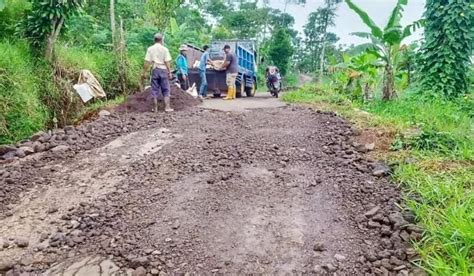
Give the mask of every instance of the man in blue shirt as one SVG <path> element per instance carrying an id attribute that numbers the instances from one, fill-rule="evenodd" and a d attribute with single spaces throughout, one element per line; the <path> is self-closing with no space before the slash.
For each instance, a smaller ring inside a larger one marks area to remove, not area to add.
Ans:
<path id="1" fill-rule="evenodd" d="M 189 88 L 188 81 L 188 65 L 186 55 L 186 53 L 188 49 L 186 45 L 182 45 L 179 50 L 180 50 L 180 53 L 176 60 L 177 73 L 178 79 L 183 90 L 187 90 Z"/>
<path id="2" fill-rule="evenodd" d="M 211 63 L 211 61 L 209 57 L 209 46 L 204 44 L 203 48 L 204 52 L 201 57 L 199 65 L 200 85 L 199 93 L 199 97 L 202 98 L 206 98 L 207 96 L 207 92 L 208 86 L 206 74 L 206 66 Z"/>

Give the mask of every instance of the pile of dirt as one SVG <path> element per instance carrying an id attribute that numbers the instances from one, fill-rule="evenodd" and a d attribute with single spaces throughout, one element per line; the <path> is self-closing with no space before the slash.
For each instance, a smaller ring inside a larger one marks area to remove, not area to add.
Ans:
<path id="1" fill-rule="evenodd" d="M 134 94 L 127 97 L 126 101 L 122 104 L 118 106 L 116 110 L 120 112 L 151 112 L 153 108 L 153 98 L 151 95 L 151 88 L 149 88 L 141 93 Z M 175 110 L 179 111 L 194 106 L 198 105 L 200 101 L 174 85 L 171 85 L 171 107 Z M 160 93 L 158 100 L 159 110 L 164 110 L 163 96 Z"/>

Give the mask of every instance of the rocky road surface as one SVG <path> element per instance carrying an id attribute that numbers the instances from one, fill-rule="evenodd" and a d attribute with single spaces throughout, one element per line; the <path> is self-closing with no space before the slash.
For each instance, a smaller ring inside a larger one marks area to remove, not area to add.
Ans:
<path id="1" fill-rule="evenodd" d="M 421 238 L 420 230 L 409 215 L 402 213 L 398 207 L 400 192 L 387 180 L 388 167 L 364 157 L 359 146 L 353 143 L 354 128 L 342 119 L 332 114 L 262 100 L 262 106 L 251 103 L 252 109 L 244 109 L 246 98 L 231 103 L 240 107 L 232 111 L 220 111 L 221 102 L 207 103 L 206 109 L 195 107 L 171 114 L 157 113 L 106 113 L 98 119 L 79 126 L 33 136 L 46 150 L 20 159 L 14 158 L 0 165 L 0 275 L 157 275 L 187 273 L 207 274 L 240 273 L 339 275 L 413 275 L 423 274 L 409 263 L 417 258 L 408 241 Z"/>

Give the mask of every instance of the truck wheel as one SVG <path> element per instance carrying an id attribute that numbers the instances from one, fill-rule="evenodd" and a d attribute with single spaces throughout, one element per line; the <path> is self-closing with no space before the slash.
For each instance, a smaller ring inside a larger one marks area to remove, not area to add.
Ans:
<path id="1" fill-rule="evenodd" d="M 240 85 L 236 85 L 236 98 L 241 98 L 245 91 L 245 85 L 239 84 Z"/>
<path id="2" fill-rule="evenodd" d="M 256 89 L 255 82 L 254 82 L 251 87 L 245 87 L 245 90 L 247 97 L 254 97 L 256 92 Z"/>

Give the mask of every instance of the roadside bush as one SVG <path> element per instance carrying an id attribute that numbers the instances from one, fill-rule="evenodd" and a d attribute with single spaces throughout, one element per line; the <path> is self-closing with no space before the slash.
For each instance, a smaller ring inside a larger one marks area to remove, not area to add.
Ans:
<path id="1" fill-rule="evenodd" d="M 459 150 L 459 144 L 461 144 L 465 141 L 459 141 L 462 140 L 468 140 L 466 139 L 459 139 L 463 137 L 456 137 L 448 132 L 442 132 L 432 128 L 427 127 L 429 128 L 425 128 L 416 135 L 411 137 L 407 137 L 399 136 L 395 143 L 401 148 L 408 149 L 413 149 L 423 151 L 434 151 L 442 153 L 447 153 Z"/>
<path id="2" fill-rule="evenodd" d="M 0 42 L 0 144 L 11 143 L 23 139 L 42 128 L 46 122 L 48 117 L 47 110 L 40 100 L 40 89 L 39 80 L 37 73 L 37 69 L 30 54 L 27 44 L 24 42 L 13 43 L 5 42 Z"/>
<path id="3" fill-rule="evenodd" d="M 6 6 L 0 13 L 0 39 L 7 38 L 11 38 L 15 35 L 18 19 L 24 16 L 25 11 L 31 8 L 31 3 L 26 0 L 5 0 Z"/>
<path id="4" fill-rule="evenodd" d="M 470 112 L 466 112 L 466 106 L 470 105 L 467 100 L 464 107 L 456 102 L 442 101 L 422 101 L 408 94 L 396 101 L 390 102 L 377 101 L 371 102 L 363 107 L 368 111 L 378 115 L 378 123 L 382 125 L 387 124 L 395 125 L 399 129 L 420 129 L 419 134 L 408 137 L 400 137 L 405 147 L 420 150 L 431 151 L 441 153 L 455 159 L 468 160 L 472 159 L 474 155 L 474 135 L 472 125 L 472 117 L 470 117 Z"/>
<path id="5" fill-rule="evenodd" d="M 64 44 L 57 47 L 58 65 L 70 74 L 77 80 L 80 70 L 86 69 L 91 71 L 98 80 L 106 92 L 108 97 L 113 97 L 120 93 L 114 85 L 117 80 L 117 72 L 114 57 L 111 53 L 101 49 L 97 49 L 91 50 L 82 48 L 65 46 Z"/>
<path id="6" fill-rule="evenodd" d="M 43 61 L 34 58 L 26 42 L 11 43 L 7 42 L 0 42 L 0 144 L 13 143 L 29 136 L 38 130 L 53 126 L 52 119 L 56 118 L 60 126 L 74 123 L 82 113 L 84 105 L 71 86 L 77 82 L 80 70 L 87 69 L 93 73 L 104 88 L 109 100 L 118 97 L 123 100 L 118 77 L 115 56 L 104 49 L 92 48 L 88 49 L 68 46 L 63 44 L 57 45 L 57 63 L 52 66 Z M 134 51 L 130 51 L 127 60 L 127 86 L 129 93 L 137 92 L 138 88 L 139 77 L 143 63 L 144 52 L 139 48 Z M 102 105 L 106 103 L 96 102 L 95 105 Z"/>

